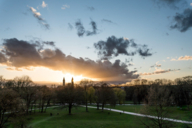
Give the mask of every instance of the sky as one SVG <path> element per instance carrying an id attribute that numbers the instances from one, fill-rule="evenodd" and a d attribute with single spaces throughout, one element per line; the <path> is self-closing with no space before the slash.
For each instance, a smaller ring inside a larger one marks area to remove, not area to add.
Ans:
<path id="1" fill-rule="evenodd" d="M 28 75 L 34 81 L 38 81 L 61 82 L 64 76 L 68 83 L 73 76 L 76 82 L 84 78 L 91 79 L 95 81 L 116 81 L 127 82 L 136 79 L 143 79 L 152 80 L 165 78 L 173 80 L 176 78 L 192 75 L 192 8 L 192 0 L 103 0 L 84 0 L 80 2 L 79 0 L 59 0 L 55 1 L 49 0 L 0 0 L 0 74 L 6 79 L 12 79 L 18 76 Z"/>

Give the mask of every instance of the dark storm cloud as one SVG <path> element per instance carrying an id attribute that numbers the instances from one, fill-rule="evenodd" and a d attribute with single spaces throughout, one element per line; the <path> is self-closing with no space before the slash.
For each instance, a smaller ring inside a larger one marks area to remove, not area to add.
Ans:
<path id="1" fill-rule="evenodd" d="M 78 20 L 75 24 L 77 31 L 77 35 L 80 37 L 84 35 L 85 31 L 84 27 L 80 20 Z"/>
<path id="2" fill-rule="evenodd" d="M 36 9 L 35 9 L 32 7 L 30 7 L 31 12 L 32 12 L 34 17 L 37 19 L 41 26 L 42 25 L 45 29 L 49 29 L 50 27 L 50 25 L 45 21 L 47 20 L 44 20 L 41 16 L 40 12 L 37 12 Z"/>
<path id="3" fill-rule="evenodd" d="M 115 81 L 120 80 L 125 81 L 131 79 L 135 79 L 139 77 L 139 75 L 135 75 L 136 71 L 129 71 L 127 65 L 119 60 L 117 60 L 113 63 L 108 60 L 104 60 L 94 61 L 88 58 L 85 59 L 81 58 L 76 58 L 70 55 L 66 56 L 62 51 L 57 48 L 51 49 L 45 49 L 43 48 L 40 50 L 37 49 L 39 48 L 38 43 L 34 46 L 34 42 L 30 42 L 16 39 L 17 38 L 13 38 L 11 39 L 5 39 L 3 45 L 3 52 L 0 52 L 0 64 L 4 63 L 12 69 L 16 69 L 20 70 L 23 69 L 27 69 L 31 67 L 45 67 L 54 70 L 61 71 L 64 73 L 71 73 L 75 75 L 82 75 L 87 77 L 94 78 L 101 80 L 108 80 Z"/>
<path id="4" fill-rule="evenodd" d="M 130 40 L 122 38 L 117 38 L 114 36 L 110 36 L 112 37 L 107 37 L 109 38 L 105 41 L 100 41 L 94 44 L 95 49 L 98 51 L 98 55 L 101 56 L 102 60 L 104 58 L 110 58 L 115 57 L 121 54 L 124 55 L 129 56 L 133 56 L 138 53 L 140 56 L 145 57 L 150 56 L 153 54 L 149 52 L 149 50 L 146 45 L 139 45 L 134 42 L 134 40 Z M 133 50 L 134 51 L 129 51 L 128 48 L 132 48 Z"/>
<path id="5" fill-rule="evenodd" d="M 192 9 L 188 9 L 190 8 L 186 9 L 185 9 L 183 13 L 179 14 L 178 12 L 174 17 L 174 20 L 176 23 L 170 27 L 173 29 L 177 29 L 181 32 L 184 32 L 188 30 L 192 27 Z"/>

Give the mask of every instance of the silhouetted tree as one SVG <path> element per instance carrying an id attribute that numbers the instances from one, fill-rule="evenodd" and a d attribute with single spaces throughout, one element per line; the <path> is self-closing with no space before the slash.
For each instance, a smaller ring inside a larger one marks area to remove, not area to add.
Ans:
<path id="1" fill-rule="evenodd" d="M 120 104 L 124 103 L 125 99 L 126 93 L 123 89 L 119 88 L 114 88 L 113 91 L 114 91 L 117 98 L 119 104 Z"/>
<path id="2" fill-rule="evenodd" d="M 145 104 L 142 110 L 141 111 L 143 114 L 156 116 L 157 117 L 156 119 L 152 118 L 146 118 L 146 120 L 141 119 L 142 124 L 146 126 L 147 127 L 153 127 L 164 128 L 168 128 L 175 127 L 175 123 L 172 123 L 174 122 L 164 120 L 164 118 L 168 118 L 169 116 L 170 111 L 171 113 L 171 109 L 170 107 L 173 101 L 173 98 L 169 95 L 170 93 L 167 87 L 164 86 L 154 85 L 150 87 L 148 98 L 148 104 Z"/>
<path id="3" fill-rule="evenodd" d="M 62 87 L 59 87 L 57 91 L 58 100 L 62 103 L 64 104 L 67 103 L 69 112 L 69 115 L 71 115 L 71 110 L 72 108 L 75 104 L 76 102 L 77 104 L 80 103 L 82 100 L 83 102 L 83 96 L 84 92 L 83 94 L 84 91 L 82 87 L 78 86 L 74 86 L 74 85 L 70 83 Z"/>
<path id="4" fill-rule="evenodd" d="M 88 99 L 91 105 L 94 101 L 95 99 L 95 88 L 94 90 L 93 86 L 90 86 L 88 89 Z"/>
<path id="5" fill-rule="evenodd" d="M 107 102 L 112 103 L 114 103 L 116 100 L 114 91 L 111 89 L 113 88 L 111 88 L 105 83 L 101 83 L 100 89 L 99 87 L 96 91 L 97 102 L 98 100 L 97 104 L 100 102 L 102 105 L 102 112 L 104 110 L 104 106 Z"/>
<path id="6" fill-rule="evenodd" d="M 80 81 L 80 85 L 83 87 L 84 91 L 84 97 L 86 108 L 86 112 L 88 112 L 88 108 L 87 105 L 89 97 L 88 90 L 89 86 L 92 86 L 93 84 L 93 82 L 89 80 L 85 79 L 84 79 Z"/>
<path id="7" fill-rule="evenodd" d="M 4 128 L 8 121 L 11 117 L 14 117 L 15 113 L 19 112 L 21 108 L 22 106 L 23 108 L 23 104 L 22 101 L 19 96 L 18 93 L 11 89 L 10 89 L 5 88 L 0 90 L 0 128 Z"/>
<path id="8" fill-rule="evenodd" d="M 13 89 L 19 93 L 21 98 L 25 100 L 26 106 L 26 113 L 28 114 L 29 109 L 31 104 L 34 99 L 34 96 L 36 92 L 36 90 L 33 86 L 32 83 L 33 85 L 33 83 L 29 76 L 21 76 L 23 77 L 18 77 L 14 78 L 13 83 L 14 81 L 14 85 Z"/>

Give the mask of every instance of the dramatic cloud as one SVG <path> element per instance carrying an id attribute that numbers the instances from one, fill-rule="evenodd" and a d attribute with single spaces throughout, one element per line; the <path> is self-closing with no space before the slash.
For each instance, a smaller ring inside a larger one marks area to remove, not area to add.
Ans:
<path id="1" fill-rule="evenodd" d="M 68 5 L 64 5 L 60 8 L 64 10 L 66 9 L 71 7 Z"/>
<path id="2" fill-rule="evenodd" d="M 40 51 L 40 56 L 41 54 L 43 58 L 50 58 L 54 56 L 56 54 L 54 50 L 49 49 L 45 49 Z"/>
<path id="3" fill-rule="evenodd" d="M 144 46 L 145 47 L 139 48 L 138 52 L 140 56 L 144 57 L 151 56 L 153 54 L 149 52 L 150 48 L 149 50 L 148 48 Z"/>
<path id="4" fill-rule="evenodd" d="M 179 71 L 181 69 L 172 69 L 174 70 L 170 69 L 166 70 L 156 69 L 156 71 L 149 73 L 140 73 L 140 75 L 152 75 L 166 73 L 175 71 Z"/>
<path id="5" fill-rule="evenodd" d="M 76 58 L 72 56 L 69 55 L 67 56 L 61 51 L 57 48 L 51 49 L 44 49 L 38 50 L 39 47 L 42 47 L 36 44 L 26 41 L 14 39 L 6 39 L 4 40 L 2 52 L 0 52 L 0 60 L 1 65 L 3 63 L 10 67 L 7 68 L 21 70 L 22 68 L 26 69 L 30 67 L 46 67 L 53 70 L 61 71 L 64 73 L 70 73 L 76 75 L 83 75 L 83 76 L 97 79 L 101 80 L 114 81 L 125 81 L 138 78 L 140 76 L 135 74 L 137 72 L 135 71 L 129 71 L 127 65 L 119 60 L 117 60 L 113 63 L 108 60 L 98 61 L 94 61 L 90 59 Z"/>
<path id="6" fill-rule="evenodd" d="M 86 31 L 82 23 L 81 24 L 81 20 L 78 20 L 75 24 L 77 31 L 77 35 L 80 37 L 84 36 L 85 33 L 87 37 L 88 36 L 94 35 L 99 33 L 96 31 L 98 31 L 96 22 L 95 21 L 91 21 L 90 24 L 92 28 L 92 31 Z"/>
<path id="7" fill-rule="evenodd" d="M 96 9 L 94 7 L 90 6 L 86 7 L 91 11 L 94 11 Z"/>
<path id="8" fill-rule="evenodd" d="M 7 60 L 4 55 L 4 53 L 3 55 L 0 51 L 0 63 L 3 64 L 7 62 Z"/>
<path id="9" fill-rule="evenodd" d="M 112 37 L 107 37 L 109 38 L 105 41 L 100 41 L 94 44 L 95 49 L 98 51 L 98 55 L 103 59 L 107 58 L 108 59 L 115 57 L 121 54 L 123 55 L 130 56 L 134 56 L 137 52 L 140 56 L 145 57 L 153 55 L 150 53 L 148 47 L 147 49 L 147 45 L 139 45 L 134 42 L 134 40 L 129 40 L 125 38 L 117 38 L 114 36 L 110 36 Z M 128 48 L 131 48 L 135 51 L 128 51 Z"/>
<path id="10" fill-rule="evenodd" d="M 49 25 L 41 16 L 40 12 L 37 12 L 36 9 L 35 9 L 32 7 L 30 7 L 30 9 L 34 16 L 38 21 L 45 29 L 49 29 L 50 26 Z"/>
<path id="11" fill-rule="evenodd" d="M 174 59 L 171 59 L 171 61 L 179 61 L 188 60 L 192 60 L 192 56 L 182 56 L 177 59 L 172 58 Z"/>
<path id="12" fill-rule="evenodd" d="M 47 5 L 43 0 L 42 5 L 43 8 L 47 7 Z"/>
<path id="13" fill-rule="evenodd" d="M 92 22 L 90 23 L 92 27 L 92 31 L 87 31 L 86 34 L 87 32 L 87 36 L 93 35 L 97 34 L 97 26 L 95 22 L 94 21 L 90 21 Z"/>
<path id="14" fill-rule="evenodd" d="M 192 9 L 185 9 L 183 13 L 181 14 L 177 13 L 175 17 L 174 15 L 174 20 L 176 23 L 170 27 L 173 29 L 177 29 L 181 32 L 184 32 L 188 30 L 192 27 Z"/>
<path id="15" fill-rule="evenodd" d="M 77 35 L 80 37 L 84 35 L 85 31 L 84 27 L 80 20 L 78 20 L 75 24 L 77 31 Z"/>
<path id="16" fill-rule="evenodd" d="M 192 3 L 190 3 L 190 6 L 192 6 Z"/>

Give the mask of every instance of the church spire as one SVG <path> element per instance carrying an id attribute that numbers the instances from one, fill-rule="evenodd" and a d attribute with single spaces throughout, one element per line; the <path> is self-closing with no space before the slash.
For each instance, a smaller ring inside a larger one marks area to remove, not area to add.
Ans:
<path id="1" fill-rule="evenodd" d="M 72 76 L 71 83 L 73 85 L 74 85 L 73 78 Z"/>
<path id="2" fill-rule="evenodd" d="M 65 78 L 63 76 L 63 86 L 65 86 Z"/>

